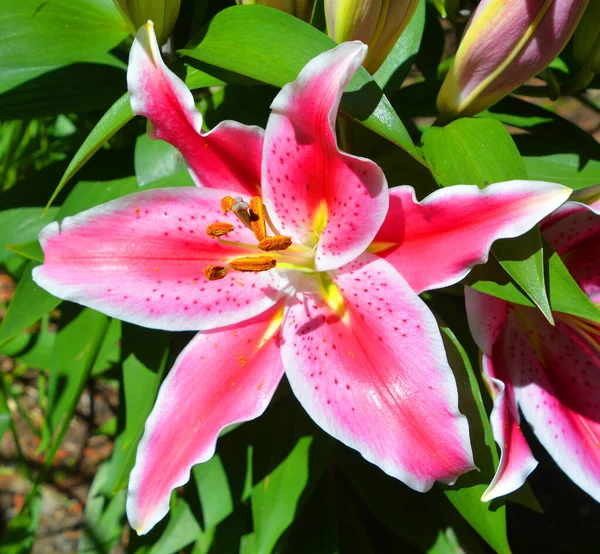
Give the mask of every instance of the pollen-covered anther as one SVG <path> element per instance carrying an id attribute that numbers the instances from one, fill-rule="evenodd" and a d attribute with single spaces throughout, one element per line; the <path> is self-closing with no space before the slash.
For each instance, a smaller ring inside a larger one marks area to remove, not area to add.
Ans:
<path id="1" fill-rule="evenodd" d="M 267 271 L 274 268 L 276 265 L 276 259 L 266 256 L 257 256 L 255 257 L 242 257 L 232 260 L 229 264 L 230 267 L 239 271 L 246 272 L 254 272 Z"/>
<path id="2" fill-rule="evenodd" d="M 230 211 L 235 204 L 236 203 L 234 198 L 230 196 L 225 196 L 221 201 L 220 205 L 224 213 L 226 213 Z"/>
<path id="3" fill-rule="evenodd" d="M 265 237 L 259 242 L 258 247 L 264 251 L 273 251 L 284 250 L 290 247 L 292 243 L 291 237 L 287 236 L 276 236 L 274 237 Z"/>
<path id="4" fill-rule="evenodd" d="M 227 222 L 216 222 L 209 224 L 206 228 L 206 232 L 208 236 L 216 238 L 227 234 L 235 229 L 234 225 Z"/>
<path id="5" fill-rule="evenodd" d="M 262 241 L 266 236 L 266 232 L 265 209 L 261 199 L 259 196 L 253 196 L 249 202 L 249 211 L 251 226 L 251 228 L 258 241 Z"/>
<path id="6" fill-rule="evenodd" d="M 208 265 L 204 271 L 205 276 L 209 280 L 217 280 L 222 279 L 226 276 L 228 272 L 228 268 L 220 266 L 214 266 Z"/>

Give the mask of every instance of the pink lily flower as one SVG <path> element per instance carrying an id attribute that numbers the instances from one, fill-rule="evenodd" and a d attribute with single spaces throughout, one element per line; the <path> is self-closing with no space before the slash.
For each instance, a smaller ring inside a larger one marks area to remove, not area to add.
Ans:
<path id="1" fill-rule="evenodd" d="M 40 236 L 46 261 L 35 270 L 34 281 L 52 293 L 130 322 L 159 329 L 200 331 L 179 357 L 164 382 L 146 426 L 130 481 L 127 508 L 130 523 L 140 534 L 148 531 L 168 512 L 170 491 L 188 481 L 192 465 L 211 459 L 219 432 L 230 424 L 255 418 L 264 411 L 285 371 L 294 394 L 319 426 L 391 475 L 419 491 L 427 491 L 436 480 L 452 484 L 459 475 L 474 468 L 466 417 L 459 413 L 457 391 L 434 316 L 417 294 L 425 290 L 449 285 L 462 279 L 472 266 L 485 260 L 494 239 L 520 235 L 565 201 L 570 189 L 550 183 L 518 181 L 494 185 L 483 191 L 474 186 L 459 186 L 439 191 L 419 203 L 411 186 L 399 187 L 389 192 L 384 174 L 374 162 L 339 151 L 333 126 L 343 90 L 366 56 L 366 47 L 358 42 L 345 43 L 316 57 L 274 99 L 261 150 L 261 131 L 226 121 L 207 134 L 200 133 L 201 118 L 186 87 L 161 61 L 150 25 L 139 33 L 131 53 L 128 80 L 134 110 L 150 119 L 156 136 L 168 140 L 183 153 L 200 187 L 150 190 L 116 200 L 45 227 Z"/>
<path id="2" fill-rule="evenodd" d="M 491 421 L 495 439 L 501 450 L 501 459 L 495 477 L 481 499 L 485 501 L 505 495 L 521 487 L 537 464 L 520 428 L 519 409 L 540 442 L 569 478 L 600 503 L 600 325 L 565 313 L 553 312 L 556 325 L 552 327 L 536 309 L 512 304 L 466 287 L 466 305 L 471 331 L 481 351 L 484 376 L 494 399 Z M 593 302 L 600 306 L 600 257 L 598 247 L 600 236 L 600 200 L 587 205 L 580 202 L 568 202 L 543 222 L 543 234 L 559 254 L 573 276 Z"/>

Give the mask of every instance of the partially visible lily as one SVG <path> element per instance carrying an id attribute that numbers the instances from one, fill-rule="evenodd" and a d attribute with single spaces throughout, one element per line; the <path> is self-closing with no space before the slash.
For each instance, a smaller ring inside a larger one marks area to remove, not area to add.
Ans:
<path id="1" fill-rule="evenodd" d="M 411 186 L 389 191 L 382 171 L 374 162 L 339 151 L 333 127 L 342 93 L 367 53 L 360 42 L 345 43 L 316 57 L 274 99 L 261 150 L 249 148 L 239 133 L 260 140 L 254 129 L 227 121 L 208 134 L 200 134 L 201 120 L 188 89 L 161 61 L 150 25 L 141 30 L 131 53 L 128 79 L 133 109 L 149 118 L 157 136 L 167 138 L 184 153 L 201 186 L 145 191 L 94 208 L 46 227 L 40 235 L 46 261 L 33 272 L 35 281 L 54 295 L 89 306 L 126 321 L 158 329 L 200 331 L 183 351 L 162 386 L 146 427 L 130 479 L 127 509 L 129 520 L 138 533 L 146 533 L 168 512 L 170 491 L 188 481 L 192 465 L 211 459 L 219 432 L 227 425 L 257 417 L 265 410 L 285 370 L 294 394 L 318 425 L 391 475 L 418 491 L 428 490 L 436 480 L 450 483 L 473 466 L 467 419 L 458 412 L 457 390 L 435 319 L 418 295 L 422 291 L 457 283 L 476 264 L 485 260 L 493 240 L 522 234 L 566 199 L 570 189 L 550 183 L 516 181 L 494 185 L 481 192 L 476 186 L 457 186 L 439 191 L 419 203 Z M 260 182 L 255 182 L 255 167 L 262 167 Z"/>
<path id="2" fill-rule="evenodd" d="M 526 81 L 542 71 L 562 50 L 573 33 L 587 5 L 588 0 L 483 0 L 478 7 L 470 20 L 451 67 L 444 81 L 437 100 L 437 106 L 443 122 L 457 117 L 475 114 L 494 104 Z"/>
<path id="3" fill-rule="evenodd" d="M 278 9 L 305 21 L 309 22 L 312 15 L 314 0 L 237 0 L 239 4 L 254 4 L 272 7 Z"/>
<path id="4" fill-rule="evenodd" d="M 499 469 L 482 498 L 485 502 L 519 489 L 537 464 L 519 426 L 519 408 L 536 436 L 558 465 L 575 483 L 600 503 L 600 325 L 568 314 L 552 312 L 557 325 L 553 328 L 537 310 L 512 304 L 467 288 L 466 302 L 470 328 L 482 354 L 482 368 L 494 400 L 491 421 L 495 439 L 502 452 Z M 596 194 L 589 205 L 581 202 L 568 202 L 543 222 L 543 233 L 561 257 L 575 279 L 594 302 L 600 305 L 600 203 Z M 587 191 L 577 191 L 582 199 Z"/>
<path id="5" fill-rule="evenodd" d="M 372 74 L 379 68 L 410 21 L 418 5 L 418 0 L 325 0 L 325 5 L 328 35 L 338 43 L 354 40 L 358 40 L 368 45 L 369 49 L 363 66 Z"/>
<path id="6" fill-rule="evenodd" d="M 178 17 L 181 0 L 113 0 L 113 1 L 129 28 L 131 33 L 135 36 L 139 28 L 146 24 L 149 20 L 153 21 L 158 44 L 162 45 L 166 43 L 172 32 Z"/>

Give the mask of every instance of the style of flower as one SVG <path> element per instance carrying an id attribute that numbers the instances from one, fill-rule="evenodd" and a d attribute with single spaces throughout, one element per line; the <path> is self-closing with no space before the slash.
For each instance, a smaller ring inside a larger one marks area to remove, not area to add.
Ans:
<path id="1" fill-rule="evenodd" d="M 200 331 L 181 354 L 164 382 L 146 426 L 130 481 L 127 508 L 130 523 L 140 534 L 148 531 L 168 512 L 170 491 L 188 481 L 192 465 L 211 459 L 219 432 L 232 423 L 254 419 L 265 410 L 285 370 L 293 392 L 317 424 L 390 475 L 419 491 L 428 490 L 436 480 L 450 483 L 473 466 L 467 419 L 458 410 L 456 386 L 433 315 L 417 295 L 424 290 L 450 285 L 462 279 L 473 265 L 484 261 L 495 238 L 519 236 L 564 202 L 570 190 L 556 184 L 518 181 L 493 185 L 482 191 L 474 186 L 457 186 L 437 192 L 418 203 L 411 186 L 398 187 L 389 192 L 384 174 L 374 162 L 339 151 L 333 126 L 343 90 L 367 53 L 360 42 L 345 43 L 316 57 L 276 96 L 264 135 L 260 129 L 225 121 L 204 135 L 191 93 L 163 63 L 150 25 L 141 29 L 131 51 L 128 81 L 134 111 L 149 118 L 154 136 L 169 141 L 182 152 L 199 187 L 156 189 L 118 199 L 46 227 L 40 235 L 46 262 L 35 269 L 34 280 L 51 293 L 136 324 L 160 329 Z"/>
<path id="2" fill-rule="evenodd" d="M 509 303 L 466 287 L 466 302 L 470 328 L 482 354 L 482 368 L 494 400 L 491 422 L 495 439 L 501 450 L 501 459 L 495 477 L 481 499 L 486 501 L 505 495 L 521 487 L 537 464 L 519 426 L 519 409 L 539 441 L 568 477 L 596 500 L 600 502 L 600 324 L 568 314 L 553 312 L 555 327 L 551 326 L 536 309 Z M 588 204 L 569 201 L 543 222 L 543 234 L 561 257 L 574 278 L 593 302 L 600 306 L 600 200 Z"/>

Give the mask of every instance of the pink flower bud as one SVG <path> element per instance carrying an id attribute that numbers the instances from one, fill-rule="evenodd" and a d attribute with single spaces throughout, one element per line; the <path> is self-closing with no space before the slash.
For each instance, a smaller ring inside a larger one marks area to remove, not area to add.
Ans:
<path id="1" fill-rule="evenodd" d="M 588 0 L 483 0 L 471 18 L 450 70 L 445 79 L 437 100 L 437 106 L 444 120 L 478 113 L 495 103 L 542 70 L 559 54 L 573 33 L 587 5 Z"/>
<path id="2" fill-rule="evenodd" d="M 369 49 L 367 57 L 363 65 L 370 73 L 374 73 L 381 65 L 410 21 L 418 5 L 418 0 L 325 0 L 328 35 L 339 43 L 355 40 L 359 40 L 368 45 Z"/>

